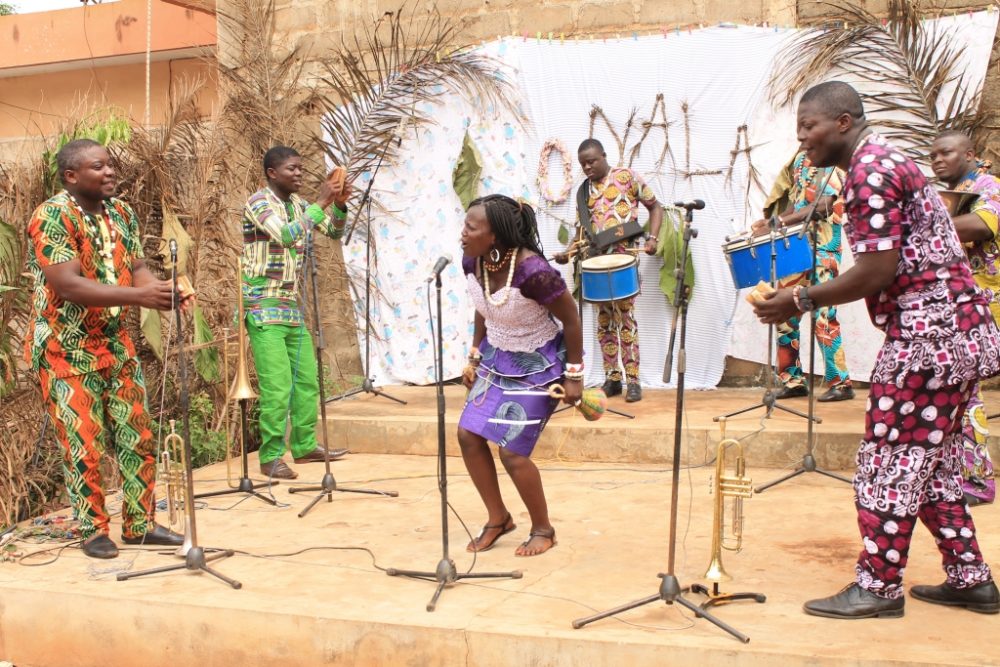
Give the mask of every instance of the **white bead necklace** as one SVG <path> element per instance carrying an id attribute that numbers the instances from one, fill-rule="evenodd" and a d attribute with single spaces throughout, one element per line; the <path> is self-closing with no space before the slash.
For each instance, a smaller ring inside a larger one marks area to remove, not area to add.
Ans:
<path id="1" fill-rule="evenodd" d="M 504 305 L 509 299 L 511 292 L 511 287 L 513 279 L 518 251 L 516 247 L 510 259 L 508 274 L 505 286 L 496 292 L 503 292 L 503 296 L 498 300 L 494 300 L 490 290 L 488 276 L 484 260 L 480 256 L 480 268 L 482 277 L 484 293 L 485 297 L 489 303 L 496 307 Z"/>
<path id="2" fill-rule="evenodd" d="M 113 260 L 115 247 L 117 239 L 117 231 L 110 215 L 106 202 L 101 199 L 102 214 L 96 216 L 86 212 L 72 194 L 67 191 L 68 197 L 80 212 L 84 220 L 90 223 L 97 234 L 95 238 L 98 253 L 103 259 L 108 269 L 113 273 L 114 269 Z"/>

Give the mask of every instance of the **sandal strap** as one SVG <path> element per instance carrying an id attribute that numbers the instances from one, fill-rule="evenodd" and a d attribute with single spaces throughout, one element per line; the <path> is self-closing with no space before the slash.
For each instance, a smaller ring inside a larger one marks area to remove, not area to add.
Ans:
<path id="1" fill-rule="evenodd" d="M 506 528 L 508 524 L 512 521 L 512 514 L 508 511 L 507 515 L 501 524 L 493 524 L 495 525 L 488 524 L 484 525 L 481 531 L 480 535 L 487 530 L 494 529 L 502 529 Z"/>

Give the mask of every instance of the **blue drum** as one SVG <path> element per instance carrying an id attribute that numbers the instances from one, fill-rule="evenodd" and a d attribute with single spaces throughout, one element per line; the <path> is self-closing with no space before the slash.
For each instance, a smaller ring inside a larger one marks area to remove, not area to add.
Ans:
<path id="1" fill-rule="evenodd" d="M 582 299 L 586 301 L 600 303 L 629 298 L 638 294 L 640 290 L 637 258 L 627 254 L 607 254 L 583 260 L 581 270 Z"/>
<path id="2" fill-rule="evenodd" d="M 722 246 L 736 287 L 740 289 L 751 287 L 762 281 L 771 282 L 771 234 L 752 237 L 741 237 L 730 241 Z M 775 233 L 774 243 L 776 252 L 775 279 L 781 279 L 794 274 L 810 270 L 812 266 L 812 254 L 807 234 L 803 233 L 803 224 L 789 226 Z"/>

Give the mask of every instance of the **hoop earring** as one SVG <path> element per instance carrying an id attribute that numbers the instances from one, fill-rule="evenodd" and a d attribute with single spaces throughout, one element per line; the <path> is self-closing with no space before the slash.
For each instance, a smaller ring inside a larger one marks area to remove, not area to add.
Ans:
<path id="1" fill-rule="evenodd" d="M 499 263 L 501 259 L 501 254 L 499 250 L 495 247 L 490 250 L 489 257 L 491 262 L 495 264 Z"/>

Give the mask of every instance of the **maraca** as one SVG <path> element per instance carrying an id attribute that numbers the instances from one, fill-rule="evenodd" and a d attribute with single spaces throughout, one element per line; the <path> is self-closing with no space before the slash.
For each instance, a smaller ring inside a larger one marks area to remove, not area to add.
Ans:
<path id="1" fill-rule="evenodd" d="M 601 418 L 606 411 L 608 399 L 603 390 L 597 387 L 584 389 L 580 399 L 574 403 L 574 407 L 589 421 L 595 421 Z M 565 388 L 560 384 L 556 383 L 548 387 L 548 395 L 559 400 L 565 396 Z"/>

